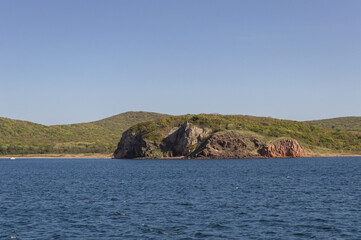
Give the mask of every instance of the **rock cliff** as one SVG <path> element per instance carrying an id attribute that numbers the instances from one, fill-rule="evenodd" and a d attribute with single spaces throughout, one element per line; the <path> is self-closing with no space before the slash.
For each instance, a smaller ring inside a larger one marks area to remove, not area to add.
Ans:
<path id="1" fill-rule="evenodd" d="M 188 157 L 193 158 L 219 159 L 243 158 L 252 158 L 260 156 L 260 151 L 264 143 L 258 138 L 236 132 L 237 131 L 226 131 L 215 134 L 209 138 L 197 149 Z"/>
<path id="2" fill-rule="evenodd" d="M 200 143 L 204 141 L 206 137 L 208 137 L 212 130 L 208 128 L 201 128 L 190 123 L 187 120 L 181 127 L 177 128 L 173 128 L 163 140 L 161 147 L 163 152 L 167 152 L 167 156 L 171 157 L 182 156 L 187 156 L 193 151 L 195 146 Z"/>
<path id="3" fill-rule="evenodd" d="M 201 128 L 186 121 L 179 127 L 172 128 L 164 137 L 161 144 L 155 143 L 157 142 L 147 140 L 140 134 L 135 134 L 131 131 L 124 132 L 116 150 L 114 153 L 114 158 L 150 158 L 173 157 L 186 156 L 190 154 L 195 148 L 199 144 L 213 131 L 208 128 Z"/>
<path id="4" fill-rule="evenodd" d="M 147 148 L 147 143 L 144 141 L 140 135 L 136 135 L 129 131 L 127 131 L 122 134 L 122 137 L 115 152 L 114 153 L 114 157 L 117 158 L 130 158 L 145 157 L 147 152 L 143 150 Z"/>
<path id="5" fill-rule="evenodd" d="M 261 157 L 272 158 L 297 157 L 304 157 L 305 151 L 295 139 L 289 138 L 277 138 L 270 142 L 265 140 L 264 136 L 253 132 L 240 130 L 222 130 L 215 128 L 207 127 L 201 124 L 196 124 L 187 120 L 183 123 L 179 122 L 171 127 L 158 129 L 159 126 L 165 126 L 164 121 L 155 126 L 150 123 L 140 130 L 138 128 L 130 129 L 123 133 L 122 137 L 114 154 L 114 158 L 157 158 L 178 157 L 191 158 L 214 159 L 249 158 L 257 158 Z"/>

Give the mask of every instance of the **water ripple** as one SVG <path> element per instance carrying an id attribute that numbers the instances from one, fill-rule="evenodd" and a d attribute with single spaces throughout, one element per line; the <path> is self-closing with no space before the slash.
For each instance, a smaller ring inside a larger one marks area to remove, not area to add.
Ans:
<path id="1" fill-rule="evenodd" d="M 148 160 L 70 159 L 38 159 L 0 160 L 0 239 L 361 239 L 361 220 L 359 216 L 361 209 L 361 175 L 359 171 L 361 164 L 361 158 L 287 159 L 213 160 Z"/>

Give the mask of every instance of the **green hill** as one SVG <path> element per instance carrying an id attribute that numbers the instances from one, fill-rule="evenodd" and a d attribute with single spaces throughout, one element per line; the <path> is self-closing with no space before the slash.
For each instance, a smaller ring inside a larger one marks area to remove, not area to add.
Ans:
<path id="1" fill-rule="evenodd" d="M 252 135 L 266 143 L 282 138 L 291 138 L 297 140 L 309 155 L 357 154 L 361 154 L 361 132 L 352 132 L 323 128 L 303 122 L 276 119 L 263 117 L 259 117 L 236 115 L 221 115 L 201 114 L 199 115 L 168 116 L 151 120 L 136 124 L 129 129 L 127 133 L 128 139 L 132 140 L 134 135 L 138 136 L 133 140 L 144 139 L 138 144 L 142 145 L 140 149 L 135 149 L 133 155 L 146 155 L 150 157 L 158 157 L 164 155 L 164 141 L 178 128 L 187 123 L 205 129 L 210 129 L 211 134 L 207 138 L 223 132 L 232 131 L 232 134 L 248 135 Z M 122 144 L 126 144 L 127 139 L 123 139 L 118 147 L 116 154 L 122 157 Z M 204 140 L 200 140 L 197 144 L 192 146 L 193 149 L 186 149 L 192 151 L 204 144 Z M 145 154 L 143 148 L 147 151 Z"/>
<path id="2" fill-rule="evenodd" d="M 341 118 L 336 118 L 320 120 L 311 121 L 307 121 L 307 123 L 320 127 L 340 131 L 338 130 L 346 131 L 361 132 L 361 117 L 339 117 Z"/>
<path id="3" fill-rule="evenodd" d="M 26 121 L 15 120 L 4 118 L 0 118 L 0 155 L 17 154 L 33 154 L 56 153 L 67 153 L 71 154 L 78 153 L 110 153 L 114 151 L 122 133 L 131 126 L 140 122 L 164 116 L 163 114 L 147 112 L 128 112 L 117 115 L 101 120 L 92 122 L 66 125 L 61 125 L 47 126 Z"/>
<path id="4" fill-rule="evenodd" d="M 282 137 L 290 137 L 299 141 L 309 152 L 317 154 L 361 153 L 361 117 L 349 117 L 306 122 L 289 121 L 270 118 L 235 115 L 215 115 L 209 114 L 174 116 L 147 112 L 127 112 L 101 120 L 87 123 L 47 126 L 26 121 L 14 120 L 0 117 L 0 155 L 25 154 L 67 154 L 90 153 L 111 153 L 115 150 L 123 132 L 129 129 L 133 132 L 141 135 L 146 140 L 161 144 L 161 140 L 173 127 L 178 127 L 187 121 L 196 125 L 211 128 L 214 133 L 230 130 L 255 135 L 266 141 Z"/>

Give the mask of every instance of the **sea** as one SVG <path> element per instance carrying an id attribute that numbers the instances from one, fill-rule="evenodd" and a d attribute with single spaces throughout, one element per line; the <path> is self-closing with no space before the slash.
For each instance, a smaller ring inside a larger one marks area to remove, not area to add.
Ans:
<path id="1" fill-rule="evenodd" d="M 101 159 L 0 159 L 0 239 L 278 239 L 361 239 L 361 157 L 334 157 L 330 158 L 259 159 L 211 160 L 141 160 Z"/>

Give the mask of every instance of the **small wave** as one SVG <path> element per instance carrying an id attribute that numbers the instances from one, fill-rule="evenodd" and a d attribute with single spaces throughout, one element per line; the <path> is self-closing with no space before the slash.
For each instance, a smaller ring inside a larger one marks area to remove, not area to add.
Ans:
<path id="1" fill-rule="evenodd" d="M 306 234 L 301 232 L 297 232 L 292 234 L 295 236 L 306 236 Z"/>
<path id="2" fill-rule="evenodd" d="M 180 203 L 176 203 L 176 205 L 183 206 L 193 206 L 193 204 L 192 203 L 184 202 L 178 202 Z"/>
<path id="3" fill-rule="evenodd" d="M 319 218 L 316 218 L 315 221 L 318 222 L 327 222 L 327 220 Z"/>
<path id="4" fill-rule="evenodd" d="M 197 232 L 193 235 L 196 237 L 204 237 L 204 238 L 208 237 L 212 237 L 214 235 L 210 234 L 201 232 Z"/>
<path id="5" fill-rule="evenodd" d="M 163 235 L 179 235 L 179 232 L 166 232 L 161 229 L 157 228 L 153 228 L 146 224 L 141 224 L 142 228 L 141 228 L 143 232 L 152 232 L 157 233 Z"/>
<path id="6" fill-rule="evenodd" d="M 209 225 L 210 228 L 219 230 L 230 229 L 230 227 L 217 223 L 215 224 L 213 224 Z"/>
<path id="7" fill-rule="evenodd" d="M 115 212 L 115 213 L 112 214 L 114 215 L 126 216 L 129 214 L 119 212 Z"/>

